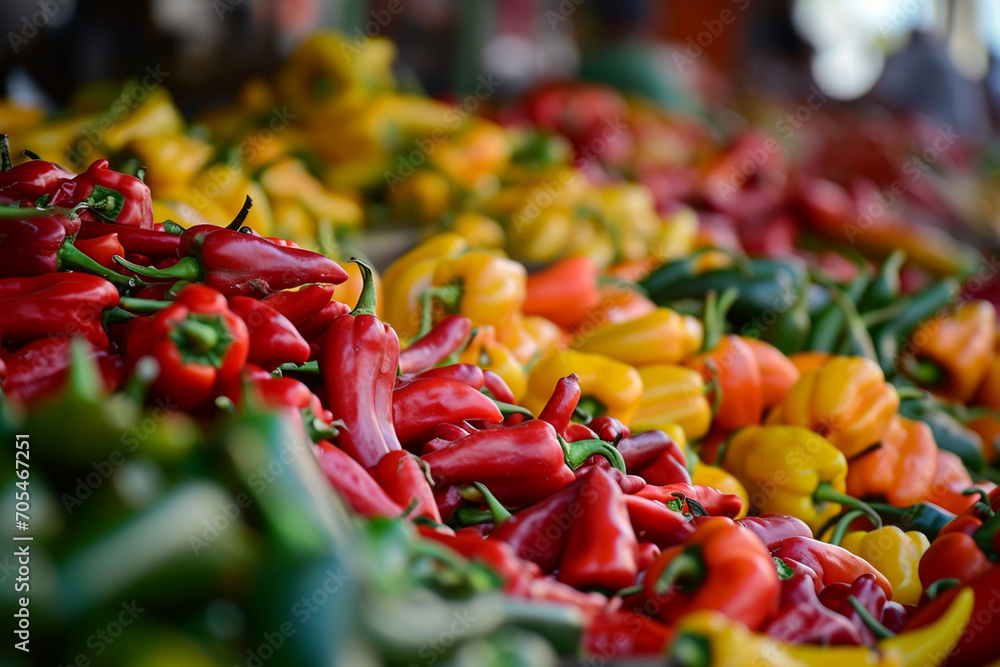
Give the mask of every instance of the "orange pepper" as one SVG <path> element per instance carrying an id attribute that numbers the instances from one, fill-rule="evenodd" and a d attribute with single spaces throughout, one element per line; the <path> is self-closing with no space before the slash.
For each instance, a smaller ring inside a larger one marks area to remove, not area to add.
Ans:
<path id="1" fill-rule="evenodd" d="M 597 284 L 597 264 L 588 256 L 576 256 L 563 259 L 540 271 L 530 274 L 526 281 L 526 296 L 522 310 L 526 315 L 540 315 L 565 328 L 572 328 L 582 323 L 590 310 L 598 305 L 600 301 Z"/>
<path id="2" fill-rule="evenodd" d="M 997 439 L 1000 435 L 1000 419 L 991 415 L 986 415 L 973 419 L 965 424 L 966 427 L 979 435 L 982 441 L 982 449 L 985 460 L 989 463 L 995 463 L 1000 457 L 1000 450 L 997 445 L 1000 443 Z"/>
<path id="3" fill-rule="evenodd" d="M 869 495 L 882 495 L 891 504 L 897 507 L 906 507 L 923 501 L 931 491 L 937 467 L 937 446 L 928 424 L 896 416 L 891 421 L 881 441 L 881 446 L 850 461 L 847 479 L 847 491 L 849 495 L 859 498 Z"/>
<path id="4" fill-rule="evenodd" d="M 764 408 L 770 408 L 781 401 L 801 375 L 800 371 L 792 361 L 777 348 L 767 342 L 743 336 L 743 340 L 753 352 L 760 367 L 761 374 Z"/>
<path id="5" fill-rule="evenodd" d="M 805 351 L 792 354 L 789 358 L 798 370 L 801 375 L 805 374 L 814 369 L 824 364 L 834 356 L 827 352 L 817 351 Z"/>
<path id="6" fill-rule="evenodd" d="M 717 390 L 710 391 L 710 401 L 714 401 L 717 391 L 721 391 L 718 410 L 715 415 L 714 423 L 725 429 L 732 430 L 760 422 L 764 407 L 761 371 L 756 355 L 743 339 L 734 335 L 726 335 L 712 351 L 698 355 L 686 361 L 685 365 L 700 371 L 706 382 L 716 381 Z"/>
<path id="7" fill-rule="evenodd" d="M 937 454 L 937 462 L 934 479 L 930 492 L 925 501 L 957 514 L 963 512 L 976 502 L 977 495 L 963 495 L 963 491 L 973 486 L 973 480 L 959 457 L 955 453 L 938 449 Z M 985 482 L 974 485 L 989 492 L 991 483 Z"/>

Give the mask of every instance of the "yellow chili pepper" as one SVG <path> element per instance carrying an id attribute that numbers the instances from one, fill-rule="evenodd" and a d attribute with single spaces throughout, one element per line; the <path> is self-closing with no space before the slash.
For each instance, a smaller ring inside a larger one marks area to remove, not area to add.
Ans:
<path id="1" fill-rule="evenodd" d="M 857 531 L 848 533 L 841 542 L 841 546 L 858 556 L 862 557 L 883 574 L 892 586 L 893 592 L 892 600 L 903 604 L 918 604 L 923 590 L 918 573 L 918 564 L 923 554 L 929 547 L 929 539 L 923 534 L 916 531 L 904 532 L 896 526 L 886 526 L 869 532 Z"/>
<path id="2" fill-rule="evenodd" d="M 568 210 L 558 206 L 549 206 L 539 209 L 529 200 L 525 208 L 512 215 L 507 225 L 508 248 L 513 255 L 531 262 L 551 262 L 567 250 L 573 231 L 573 220 Z M 531 214 L 532 206 L 536 212 Z"/>
<path id="3" fill-rule="evenodd" d="M 273 197 L 294 199 L 318 219 L 330 220 L 335 226 L 358 226 L 362 222 L 364 214 L 359 204 L 349 197 L 327 190 L 324 185 L 308 172 L 301 160 L 289 157 L 267 168 L 260 176 L 260 182 L 266 192 Z"/>
<path id="4" fill-rule="evenodd" d="M 469 317 L 474 326 L 491 325 L 502 328 L 519 312 L 525 299 L 526 289 L 526 271 L 523 265 L 491 251 L 483 250 L 472 250 L 460 256 L 440 261 L 434 271 L 433 284 L 436 288 L 435 295 L 462 315 Z"/>
<path id="5" fill-rule="evenodd" d="M 687 254 L 692 250 L 698 227 L 698 220 L 697 213 L 692 209 L 683 207 L 667 216 L 662 217 L 660 227 L 656 234 L 650 242 L 649 250 L 652 256 L 658 263 L 664 263 L 670 260 Z"/>
<path id="6" fill-rule="evenodd" d="M 629 424 L 642 399 L 643 387 L 641 376 L 635 368 L 602 355 L 584 353 L 571 350 L 564 350 L 551 355 L 534 366 L 529 373 L 528 392 L 522 404 L 537 415 L 548 400 L 558 380 L 573 373 L 577 373 L 582 396 L 581 405 L 589 404 L 587 409 L 595 416 L 605 414 L 618 418 L 624 423 Z"/>
<path id="7" fill-rule="evenodd" d="M 125 146 L 126 154 L 134 155 L 146 169 L 146 182 L 156 196 L 158 190 L 187 184 L 199 170 L 204 167 L 214 154 L 215 149 L 209 142 L 182 134 L 159 134 L 136 137 Z"/>
<path id="8" fill-rule="evenodd" d="M 691 473 L 692 484 L 703 486 L 710 486 L 724 493 L 739 495 L 742 501 L 742 508 L 736 518 L 741 518 L 746 515 L 750 507 L 749 496 L 746 489 L 738 479 L 720 467 L 703 463 L 695 457 L 694 469 Z M 681 443 L 677 444 L 683 447 Z"/>
<path id="9" fill-rule="evenodd" d="M 880 441 L 899 406 L 899 397 L 894 387 L 886 382 L 879 366 L 871 360 L 863 357 L 835 357 L 823 365 L 801 376 L 784 398 L 768 415 L 767 424 L 783 424 L 807 427 L 823 436 L 850 458 L 872 445 Z"/>
<path id="10" fill-rule="evenodd" d="M 815 531 L 839 512 L 841 504 L 856 504 L 854 500 L 844 495 L 847 464 L 844 455 L 823 437 L 805 428 L 794 426 L 751 426 L 738 431 L 726 448 L 722 466 L 742 483 L 749 494 L 750 504 L 761 513 L 791 514 L 804 521 Z"/>
<path id="11" fill-rule="evenodd" d="M 600 326 L 587 335 L 575 339 L 575 346 L 582 351 L 603 354 L 636 366 L 651 364 L 677 364 L 694 355 L 702 346 L 704 331 L 701 321 L 694 317 L 682 315 L 668 308 L 661 307 L 639 318 L 623 322 L 609 322 Z"/>
<path id="12" fill-rule="evenodd" d="M 494 219 L 481 213 L 469 211 L 456 214 L 451 226 L 453 232 L 465 238 L 472 248 L 499 249 L 503 247 L 505 239 L 503 227 Z"/>
<path id="13" fill-rule="evenodd" d="M 638 371 L 643 387 L 642 398 L 629 426 L 637 431 L 663 429 L 667 424 L 675 423 L 680 426 L 688 440 L 700 438 L 708 432 L 711 422 L 711 407 L 706 397 L 706 388 L 701 374 L 695 370 L 676 365 L 659 364 L 640 367 Z"/>
<path id="14" fill-rule="evenodd" d="M 516 401 L 520 401 L 524 395 L 527 388 L 527 377 L 524 369 L 509 349 L 497 341 L 496 332 L 492 326 L 485 326 L 479 328 L 469 343 L 459 356 L 459 362 L 474 364 L 486 370 L 492 371 L 501 377 L 507 384 Z"/>

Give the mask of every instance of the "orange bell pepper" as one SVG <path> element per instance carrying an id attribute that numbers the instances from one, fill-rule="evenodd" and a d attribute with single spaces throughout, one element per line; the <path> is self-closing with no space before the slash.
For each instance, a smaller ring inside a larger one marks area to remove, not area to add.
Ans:
<path id="1" fill-rule="evenodd" d="M 869 495 L 882 495 L 891 504 L 897 507 L 906 507 L 923 501 L 931 491 L 937 466 L 937 448 L 932 432 L 927 424 L 896 416 L 891 421 L 881 441 L 881 446 L 849 462 L 847 481 L 847 494 L 860 498 Z"/>
<path id="2" fill-rule="evenodd" d="M 764 341 L 743 336 L 743 341 L 749 346 L 757 360 L 761 373 L 764 408 L 769 408 L 780 402 L 799 378 L 801 374 L 796 365 L 776 347 Z"/>
<path id="3" fill-rule="evenodd" d="M 685 365 L 700 371 L 706 382 L 715 382 L 716 390 L 710 390 L 710 401 L 714 401 L 718 391 L 718 410 L 714 417 L 714 423 L 727 430 L 733 430 L 760 422 L 764 407 L 761 371 L 756 355 L 744 340 L 734 335 L 725 335 L 713 351 L 701 354 L 685 362 Z"/>

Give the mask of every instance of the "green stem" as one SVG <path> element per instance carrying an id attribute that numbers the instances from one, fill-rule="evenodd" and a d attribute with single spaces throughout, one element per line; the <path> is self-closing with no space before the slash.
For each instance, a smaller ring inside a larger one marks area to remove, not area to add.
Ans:
<path id="1" fill-rule="evenodd" d="M 462 526 L 468 526 L 494 522 L 495 518 L 490 511 L 480 509 L 472 507 L 460 507 L 455 511 L 454 516 L 458 523 Z"/>
<path id="2" fill-rule="evenodd" d="M 522 414 L 529 418 L 534 418 L 534 415 L 524 407 L 500 401 L 496 399 L 486 391 L 481 390 L 481 392 L 488 396 L 493 403 L 497 406 L 503 416 L 508 416 L 514 414 Z"/>
<path id="3" fill-rule="evenodd" d="M 76 214 L 73 209 L 58 207 L 52 207 L 40 208 L 33 206 L 24 206 L 0 205 L 0 219 L 23 219 L 45 217 L 60 215 L 68 217 L 72 217 Z"/>
<path id="4" fill-rule="evenodd" d="M 204 277 L 204 271 L 199 260 L 194 257 L 184 257 L 171 267 L 160 269 L 139 265 L 129 261 L 118 255 L 114 255 L 113 260 L 137 274 L 147 278 L 167 280 L 184 280 L 192 282 L 200 282 Z"/>
<path id="5" fill-rule="evenodd" d="M 883 524 L 881 518 L 869 505 L 858 499 L 852 497 L 843 493 L 837 492 L 829 481 L 823 481 L 817 487 L 813 494 L 812 499 L 815 504 L 819 505 L 823 503 L 830 502 L 837 503 L 846 507 L 862 511 L 873 523 L 876 529 L 881 528 Z"/>
<path id="6" fill-rule="evenodd" d="M 174 329 L 181 333 L 189 344 L 198 352 L 204 352 L 214 349 L 219 343 L 219 336 L 217 331 L 213 327 L 198 321 L 188 319 L 177 322 L 173 325 Z"/>
<path id="7" fill-rule="evenodd" d="M 351 257 L 351 261 L 357 264 L 361 271 L 363 279 L 363 285 L 356 307 L 350 312 L 350 316 L 369 315 L 375 316 L 376 312 L 377 298 L 372 270 L 366 263 Z"/>
<path id="8" fill-rule="evenodd" d="M 319 373 L 318 361 L 311 361 L 298 365 L 291 363 L 285 363 L 280 365 L 276 370 L 286 372 Z"/>
<path id="9" fill-rule="evenodd" d="M 607 409 L 601 401 L 592 396 L 582 396 L 577 405 L 574 411 L 574 415 L 577 415 L 583 419 L 584 423 L 588 423 L 595 418 L 606 414 Z"/>
<path id="10" fill-rule="evenodd" d="M 879 640 L 892 638 L 897 635 L 887 628 L 872 615 L 861 603 L 854 595 L 849 595 L 847 599 L 850 604 L 865 625 L 875 636 Z"/>
<path id="11" fill-rule="evenodd" d="M 492 516 L 495 525 L 499 526 L 512 515 L 496 498 L 485 485 L 478 482 L 473 482 L 473 484 L 482 494 Z"/>
<path id="12" fill-rule="evenodd" d="M 665 568 L 655 583 L 655 592 L 660 595 L 666 593 L 676 582 L 680 582 L 677 588 L 686 593 L 690 593 L 698 588 L 706 575 L 706 568 L 698 549 L 694 547 L 687 547 L 680 552 Z"/>
<path id="13" fill-rule="evenodd" d="M 91 356 L 91 346 L 86 340 L 79 338 L 74 338 L 70 348 L 70 356 L 69 377 L 66 385 L 69 395 L 88 400 L 94 400 L 101 392 L 101 383 L 99 379 L 99 372 L 96 363 Z"/>
<path id="14" fill-rule="evenodd" d="M 172 304 L 167 301 L 160 301 L 149 299 L 145 299 L 130 297 L 121 297 L 119 304 L 123 309 L 136 313 L 147 313 L 158 312 Z"/>
<path id="15" fill-rule="evenodd" d="M 185 230 L 185 228 L 173 220 L 167 219 L 162 222 L 163 227 L 163 231 L 172 235 L 179 236 L 183 234 Z"/>
<path id="16" fill-rule="evenodd" d="M 100 276 L 117 285 L 131 287 L 142 284 L 137 278 L 125 276 L 111 270 L 100 264 L 67 241 L 62 245 L 58 252 L 59 267 L 72 267 Z"/>
<path id="17" fill-rule="evenodd" d="M 1000 512 L 993 512 L 992 507 L 988 504 L 987 506 L 991 515 L 972 534 L 972 538 L 983 552 L 993 560 L 997 554 L 993 546 L 995 536 L 1000 529 Z"/>
<path id="18" fill-rule="evenodd" d="M 901 361 L 901 367 L 905 374 L 921 386 L 937 387 L 945 383 L 947 379 L 947 375 L 944 369 L 937 363 L 928 359 L 918 359 L 911 357 L 907 357 Z"/>
<path id="19" fill-rule="evenodd" d="M 589 439 L 566 443 L 560 436 L 560 441 L 563 446 L 566 462 L 571 469 L 575 470 L 583 464 L 587 459 L 596 454 L 603 456 L 608 459 L 612 466 L 622 472 L 626 472 L 624 461 L 619 451 L 608 442 L 597 439 Z"/>
<path id="20" fill-rule="evenodd" d="M 420 295 L 421 309 L 421 325 L 415 340 L 422 338 L 428 334 L 433 327 L 433 295 L 430 290 L 426 290 Z"/>
<path id="21" fill-rule="evenodd" d="M 102 321 L 105 325 L 113 323 L 119 323 L 128 322 L 135 318 L 137 315 L 117 306 L 103 312 Z"/>
<path id="22" fill-rule="evenodd" d="M 842 544 L 843 539 L 850 527 L 850 524 L 856 519 L 866 514 L 860 510 L 852 510 L 845 513 L 837 522 L 834 530 L 828 543 L 838 546 Z"/>
<path id="23" fill-rule="evenodd" d="M 677 636 L 670 644 L 666 664 L 671 666 L 676 665 L 686 667 L 710 667 L 712 660 L 711 644 L 709 638 L 703 635 L 684 632 Z"/>
<path id="24" fill-rule="evenodd" d="M 937 580 L 927 587 L 925 591 L 928 600 L 933 600 L 937 597 L 944 591 L 961 584 L 960 580 L 956 578 L 943 578 Z"/>

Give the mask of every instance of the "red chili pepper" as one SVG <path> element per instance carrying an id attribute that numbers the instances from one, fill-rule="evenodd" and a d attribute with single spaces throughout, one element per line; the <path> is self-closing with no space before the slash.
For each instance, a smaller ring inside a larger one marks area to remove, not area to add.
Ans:
<path id="1" fill-rule="evenodd" d="M 292 324 L 298 328 L 307 320 L 316 315 L 331 303 L 334 292 L 334 286 L 327 284 L 312 284 L 296 290 L 287 290 L 275 292 L 265 297 L 264 301 L 287 318 Z"/>
<path id="2" fill-rule="evenodd" d="M 637 567 L 640 572 L 645 571 L 656 559 L 662 551 L 660 547 L 653 543 L 649 542 L 640 542 L 637 554 Z"/>
<path id="3" fill-rule="evenodd" d="M 119 304 L 119 294 L 114 285 L 100 277 L 82 273 L 52 273 L 35 277 L 0 279 L 0 327 L 4 345 L 13 347 L 45 336 L 82 336 L 100 349 L 106 349 L 109 343 L 102 322 L 103 312 Z"/>
<path id="4" fill-rule="evenodd" d="M 247 360 L 249 348 L 249 335 L 246 326 L 238 316 L 228 309 L 225 298 L 218 292 L 205 286 L 192 284 L 185 287 L 178 293 L 175 301 L 151 317 L 136 318 L 129 325 L 126 354 L 129 366 L 133 367 L 143 356 L 151 356 L 159 362 L 159 373 L 151 386 L 151 394 L 176 402 L 181 409 L 192 409 L 208 398 L 217 382 L 223 384 L 239 374 Z"/>
<path id="5" fill-rule="evenodd" d="M 681 543 L 695 532 L 695 525 L 681 512 L 670 509 L 662 503 L 636 495 L 626 495 L 625 500 L 630 521 L 638 539 L 656 544 L 661 549 L 674 546 Z"/>
<path id="6" fill-rule="evenodd" d="M 249 335 L 249 361 L 256 364 L 269 371 L 273 370 L 283 363 L 302 364 L 308 359 L 310 352 L 309 344 L 286 318 L 264 302 L 249 297 L 233 296 L 227 300 L 230 309 L 245 322 Z"/>
<path id="7" fill-rule="evenodd" d="M 613 591 L 633 585 L 638 572 L 637 561 L 638 540 L 630 522 L 624 495 L 616 482 L 601 467 L 595 467 L 585 480 L 578 497 L 581 504 L 581 514 L 574 519 L 569 529 L 566 546 L 558 576 L 559 581 L 578 588 L 601 588 Z"/>
<path id="8" fill-rule="evenodd" d="M 581 643 L 581 647 L 585 653 L 585 657 L 611 659 L 627 656 L 661 656 L 666 645 L 673 639 L 673 632 L 671 628 L 642 614 L 625 610 L 603 612 L 595 616 L 588 625 Z"/>
<path id="9" fill-rule="evenodd" d="M 589 473 L 590 468 L 596 466 L 600 467 L 612 477 L 626 495 L 631 495 L 636 493 L 647 485 L 643 478 L 632 475 L 628 475 L 613 467 L 608 458 L 595 454 L 588 458 L 575 472 L 576 478 L 581 478 Z"/>
<path id="10" fill-rule="evenodd" d="M 335 417 L 346 424 L 337 439 L 337 444 L 366 468 L 374 466 L 389 452 L 401 449 L 393 424 L 392 394 L 398 365 L 399 343 L 395 331 L 375 316 L 375 291 L 371 269 L 359 262 L 364 279 L 364 285 L 355 310 L 332 321 L 321 343 L 319 357 L 319 370 L 328 394 L 328 407 Z"/>
<path id="11" fill-rule="evenodd" d="M 583 440 L 594 439 L 598 438 L 597 434 L 588 427 L 579 423 L 571 422 L 561 434 L 566 441 L 571 443 Z"/>
<path id="12" fill-rule="evenodd" d="M 50 205 L 71 208 L 90 199 L 98 205 L 81 211 L 81 218 L 85 220 L 97 220 L 97 215 L 120 225 L 153 230 L 152 200 L 149 188 L 139 179 L 130 175 L 110 170 L 106 159 L 100 159 L 92 163 L 86 171 L 70 179 L 59 181 L 52 194 Z"/>
<path id="13" fill-rule="evenodd" d="M 526 283 L 526 295 L 523 311 L 526 315 L 541 315 L 564 327 L 569 328 L 576 326 L 584 321 L 589 311 L 600 303 L 600 295 L 597 284 L 598 267 L 591 258 L 585 255 L 580 255 L 562 260 L 541 271 L 528 275 Z"/>
<path id="14" fill-rule="evenodd" d="M 594 431 L 597 437 L 603 440 L 614 442 L 619 442 L 629 437 L 631 433 L 629 428 L 618 419 L 608 415 L 602 415 L 591 420 L 587 425 L 590 429 Z"/>
<path id="15" fill-rule="evenodd" d="M 396 503 L 406 507 L 416 502 L 409 516 L 424 516 L 436 522 L 441 523 L 441 517 L 426 473 L 419 458 L 405 451 L 394 451 L 387 454 L 369 471 L 373 478 Z"/>
<path id="16" fill-rule="evenodd" d="M 538 417 L 541 421 L 545 421 L 552 425 L 556 432 L 562 435 L 571 421 L 573 414 L 582 395 L 577 375 L 575 373 L 558 380 L 552 394 L 546 403 Z"/>
<path id="17" fill-rule="evenodd" d="M 320 466 L 330 484 L 342 499 L 356 512 L 366 517 L 379 516 L 393 517 L 401 515 L 404 508 L 394 501 L 372 476 L 353 458 L 327 441 L 323 441 L 313 448 Z"/>
<path id="18" fill-rule="evenodd" d="M 77 238 L 74 242 L 74 247 L 105 268 L 115 270 L 118 266 L 112 259 L 114 255 L 122 255 L 125 251 L 118 239 L 118 233 L 113 233 L 88 239 Z"/>
<path id="19" fill-rule="evenodd" d="M 512 515 L 491 533 L 490 538 L 508 543 L 520 558 L 536 563 L 544 573 L 549 573 L 556 569 L 562 557 L 569 527 L 574 519 L 580 514 L 582 509 L 577 497 L 583 482 L 576 481 Z"/>
<path id="20" fill-rule="evenodd" d="M 150 257 L 178 257 L 180 245 L 180 236 L 161 231 L 155 229 L 151 230 L 92 220 L 83 220 L 76 239 L 91 239 L 101 237 L 111 233 L 117 233 L 124 252 L 118 253 L 126 256 L 132 254 L 140 254 Z"/>
<path id="21" fill-rule="evenodd" d="M 410 344 L 407 348 L 400 353 L 400 369 L 403 374 L 415 373 L 432 368 L 458 350 L 468 339 L 471 332 L 471 320 L 465 316 L 457 315 L 451 315 L 438 322 L 428 333 Z"/>
<path id="22" fill-rule="evenodd" d="M 677 446 L 669 435 L 659 430 L 651 430 L 632 436 L 627 436 L 618 443 L 617 447 L 622 456 L 628 471 L 634 472 L 656 459 L 661 453 Z"/>
<path id="23" fill-rule="evenodd" d="M 456 509 L 461 505 L 464 500 L 458 487 L 453 485 L 438 489 L 434 489 L 434 494 L 435 502 L 441 515 L 443 521 L 448 521 L 451 517 Z"/>
<path id="24" fill-rule="evenodd" d="M 57 215 L 19 220 L 15 219 L 0 220 L 0 278 L 33 276 L 55 273 L 61 270 L 78 269 L 103 276 L 116 282 L 128 284 L 130 279 L 109 270 L 73 245 L 73 236 L 80 227 L 80 219 Z"/>
<path id="25" fill-rule="evenodd" d="M 648 485 L 638 492 L 638 495 L 667 504 L 679 501 L 683 502 L 687 512 L 696 513 L 698 508 L 692 508 L 688 501 L 692 500 L 707 512 L 708 516 L 736 517 L 742 509 L 742 500 L 736 494 L 728 494 L 711 487 L 681 483 L 662 486 Z M 673 494 L 681 494 L 683 498 L 679 496 Z"/>
<path id="26" fill-rule="evenodd" d="M 479 367 L 471 364 L 453 364 L 445 366 L 432 368 L 415 374 L 403 374 L 398 379 L 398 383 L 405 383 L 417 379 L 428 379 L 432 378 L 447 379 L 459 382 L 477 390 L 483 387 L 485 383 L 483 370 Z"/>
<path id="27" fill-rule="evenodd" d="M 296 327 L 302 335 L 311 345 L 320 341 L 334 321 L 340 317 L 350 312 L 350 306 L 336 301 L 329 301 L 319 312 L 303 321 Z"/>
<path id="28" fill-rule="evenodd" d="M 537 568 L 533 564 L 524 562 L 515 555 L 508 545 L 497 541 L 483 538 L 474 534 L 464 533 L 449 534 L 418 525 L 418 531 L 425 537 L 445 545 L 468 559 L 486 564 L 499 574 L 505 583 L 505 589 L 509 591 L 526 591 L 530 581 L 540 574 Z"/>
<path id="29" fill-rule="evenodd" d="M 393 423 L 398 440 L 402 443 L 421 443 L 432 435 L 437 425 L 468 420 L 483 420 L 493 423 L 503 422 L 503 415 L 491 399 L 471 386 L 455 380 L 431 377 L 419 377 L 411 381 L 397 386 L 392 393 L 392 405 Z"/>
<path id="30" fill-rule="evenodd" d="M 691 478 L 686 468 L 685 456 L 675 442 L 671 448 L 661 453 L 652 461 L 635 472 L 637 476 L 644 478 L 648 484 L 660 486 L 678 484 L 691 484 Z"/>
<path id="31" fill-rule="evenodd" d="M 846 618 L 852 625 L 858 629 L 864 644 L 875 645 L 877 638 L 851 603 L 849 598 L 854 597 L 861 606 L 876 620 L 881 622 L 887 599 L 885 591 L 876 583 L 874 575 L 865 574 L 860 576 L 849 585 L 845 584 L 843 593 L 836 606 L 828 603 L 824 595 L 830 587 L 820 592 L 819 597 L 822 603 Z"/>
<path id="32" fill-rule="evenodd" d="M 777 640 L 793 644 L 858 645 L 863 643 L 859 628 L 851 624 L 847 618 L 823 605 L 818 597 L 814 587 L 813 579 L 816 575 L 811 569 L 791 559 L 779 559 L 782 574 L 781 588 L 778 611 L 763 629 L 764 633 Z"/>
<path id="33" fill-rule="evenodd" d="M 885 592 L 887 596 L 891 596 L 892 588 L 887 579 L 866 561 L 841 547 L 810 538 L 797 536 L 784 539 L 771 552 L 773 556 L 797 561 L 809 567 L 817 573 L 816 587 L 819 592 L 823 587 L 838 582 L 851 583 L 864 573 L 874 575 L 878 584 Z"/>
<path id="34" fill-rule="evenodd" d="M 483 370 L 484 380 L 484 384 L 496 400 L 504 403 L 513 404 L 517 402 L 512 392 L 503 378 L 493 371 L 489 370 Z"/>
<path id="35" fill-rule="evenodd" d="M 792 537 L 800 537 L 813 538 L 813 532 L 803 521 L 793 516 L 777 514 L 763 514 L 756 516 L 737 519 L 736 523 L 747 529 L 759 538 L 769 550 L 776 548 L 782 540 Z"/>
<path id="36" fill-rule="evenodd" d="M 71 360 L 70 353 L 72 339 L 68 337 L 48 337 L 35 340 L 23 346 L 15 352 L 5 356 L 3 360 L 7 374 L 1 385 L 4 395 L 29 405 L 54 394 L 64 387 Z M 114 391 L 122 382 L 122 358 L 100 349 L 94 349 L 90 355 L 98 364 L 105 391 Z"/>
<path id="37" fill-rule="evenodd" d="M 263 238 L 212 225 L 197 225 L 186 230 L 180 237 L 180 261 L 167 269 L 156 269 L 136 265 L 120 257 L 116 261 L 141 276 L 156 279 L 202 282 L 228 296 L 259 296 L 309 283 L 341 283 L 347 280 L 347 273 L 334 261 L 318 253 L 297 248 L 283 247 Z"/>
<path id="38" fill-rule="evenodd" d="M 0 196 L 16 199 L 25 199 L 34 202 L 44 195 L 52 193 L 56 186 L 61 180 L 72 178 L 73 174 L 57 164 L 47 161 L 34 159 L 12 167 L 4 172 L 0 172 Z"/>

